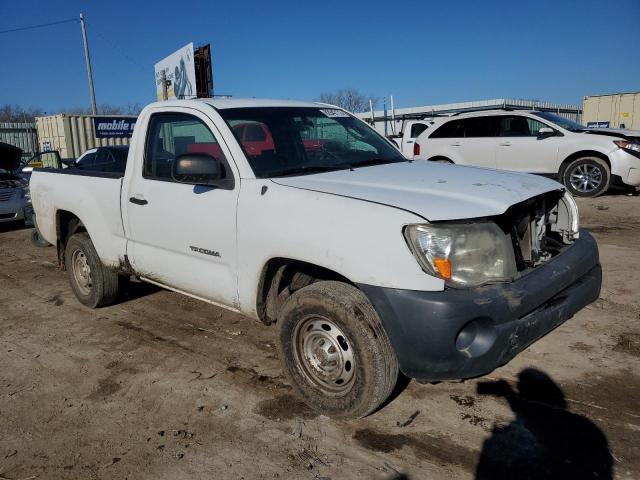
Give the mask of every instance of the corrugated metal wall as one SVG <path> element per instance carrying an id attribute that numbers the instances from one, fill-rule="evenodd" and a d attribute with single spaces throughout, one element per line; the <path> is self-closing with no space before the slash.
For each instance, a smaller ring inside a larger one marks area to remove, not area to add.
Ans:
<path id="1" fill-rule="evenodd" d="M 609 122 L 609 127 L 614 128 L 623 128 L 636 130 L 640 130 L 640 92 L 618 93 L 617 94 L 588 96 L 584 97 L 583 109 L 584 109 L 583 119 L 585 125 L 589 122 Z"/>
<path id="2" fill-rule="evenodd" d="M 37 117 L 36 121 L 39 149 L 44 150 L 46 144 L 53 150 L 58 150 L 62 158 L 76 158 L 88 149 L 99 146 L 116 145 L 126 145 L 130 144 L 130 138 L 96 138 L 94 129 L 93 116 L 87 115 L 67 115 L 61 114 L 44 117 Z M 125 118 L 137 118 L 134 116 L 117 116 Z M 99 117 L 113 117 L 111 116 L 95 116 Z"/>
<path id="3" fill-rule="evenodd" d="M 10 144 L 20 148 L 23 150 L 23 158 L 25 159 L 29 158 L 37 151 L 38 145 L 36 129 L 35 123 L 0 123 L 0 142 Z"/>

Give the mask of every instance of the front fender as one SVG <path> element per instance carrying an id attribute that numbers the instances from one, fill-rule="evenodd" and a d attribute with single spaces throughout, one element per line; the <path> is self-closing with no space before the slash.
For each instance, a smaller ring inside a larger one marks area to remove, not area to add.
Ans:
<path id="1" fill-rule="evenodd" d="M 445 288 L 442 280 L 424 273 L 406 244 L 402 232 L 405 224 L 425 222 L 423 218 L 403 210 L 371 202 L 280 185 L 264 180 L 243 180 L 238 209 L 238 278 L 240 303 L 243 311 L 255 315 L 257 292 L 264 265 L 272 258 L 281 257 L 305 262 L 331 270 L 353 282 L 390 288 L 437 291 Z M 263 186 L 267 186 L 266 192 L 261 194 Z"/>

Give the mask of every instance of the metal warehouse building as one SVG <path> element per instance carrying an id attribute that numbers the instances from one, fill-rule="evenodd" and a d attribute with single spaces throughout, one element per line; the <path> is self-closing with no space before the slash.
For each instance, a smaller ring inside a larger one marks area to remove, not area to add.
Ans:
<path id="1" fill-rule="evenodd" d="M 640 92 L 629 92 L 627 93 L 621 93 L 589 96 L 585 96 L 583 104 L 583 120 L 585 124 L 590 127 L 621 128 L 640 130 Z"/>
<path id="2" fill-rule="evenodd" d="M 77 158 L 86 150 L 100 146 L 117 145 L 128 145 L 137 116 L 71 115 L 60 114 L 36 118 L 36 124 L 39 147 L 40 151 L 58 150 L 62 158 Z M 119 127 L 124 125 L 125 129 L 109 128 L 96 130 L 96 126 Z"/>
<path id="3" fill-rule="evenodd" d="M 459 103 L 443 104 L 406 108 L 396 108 L 394 114 L 395 122 L 393 122 L 391 110 L 386 111 L 387 134 L 400 133 L 403 119 L 427 118 L 431 116 L 486 109 L 487 110 L 499 108 L 526 109 L 552 112 L 580 123 L 583 110 L 579 106 L 568 104 L 560 104 L 533 100 L 511 99 L 493 99 L 487 100 L 463 102 Z M 374 111 L 374 126 L 379 132 L 384 133 L 385 117 L 384 110 Z M 357 113 L 358 117 L 371 123 L 371 112 Z"/>
<path id="4" fill-rule="evenodd" d="M 38 144 L 35 124 L 27 122 L 25 123 L 6 123 L 0 122 L 0 142 L 9 144 L 20 148 L 23 152 L 22 156 L 23 160 L 26 160 L 33 156 L 38 150 Z"/>

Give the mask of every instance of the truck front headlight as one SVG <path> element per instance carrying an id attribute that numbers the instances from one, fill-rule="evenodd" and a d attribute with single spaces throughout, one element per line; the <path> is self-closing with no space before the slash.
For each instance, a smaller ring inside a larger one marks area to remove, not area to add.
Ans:
<path id="1" fill-rule="evenodd" d="M 425 272 L 444 279 L 452 286 L 467 287 L 476 286 L 492 282 L 506 281 L 514 278 L 517 272 L 514 249 L 509 235 L 505 233 L 494 222 L 419 224 L 405 226 L 404 233 L 406 241 L 417 260 Z"/>

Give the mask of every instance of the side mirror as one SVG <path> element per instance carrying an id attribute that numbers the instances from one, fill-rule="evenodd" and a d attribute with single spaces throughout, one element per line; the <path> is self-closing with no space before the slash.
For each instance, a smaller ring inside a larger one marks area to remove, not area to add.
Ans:
<path id="1" fill-rule="evenodd" d="M 538 130 L 538 139 L 541 139 L 556 135 L 556 131 L 549 127 L 543 127 Z"/>
<path id="2" fill-rule="evenodd" d="M 222 166 L 219 160 L 206 153 L 189 153 L 177 156 L 172 165 L 172 176 L 175 181 L 183 183 L 206 185 L 211 185 L 220 180 L 222 175 Z"/>

